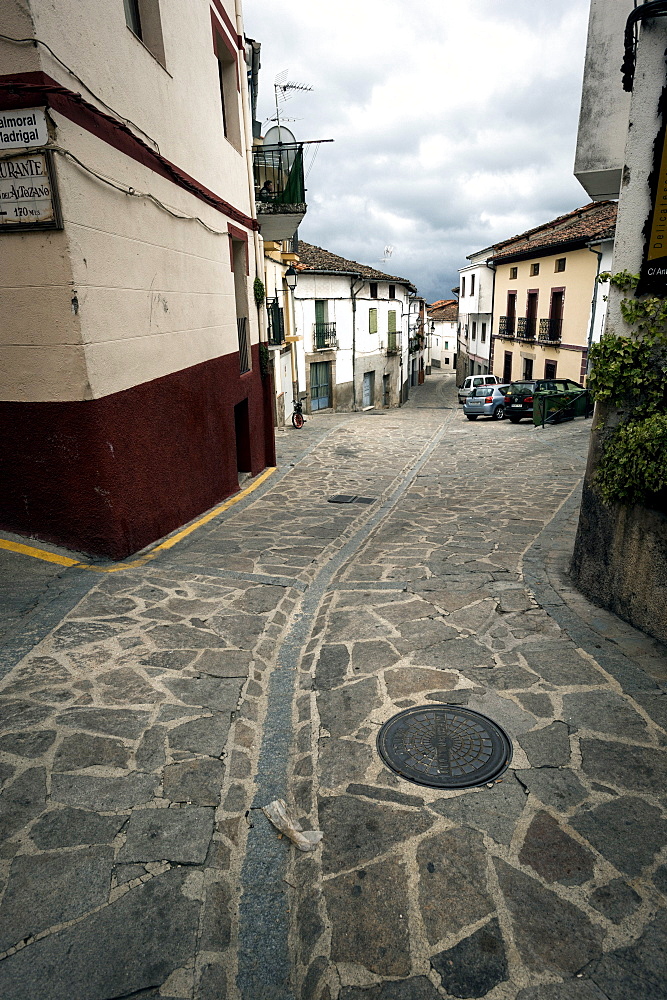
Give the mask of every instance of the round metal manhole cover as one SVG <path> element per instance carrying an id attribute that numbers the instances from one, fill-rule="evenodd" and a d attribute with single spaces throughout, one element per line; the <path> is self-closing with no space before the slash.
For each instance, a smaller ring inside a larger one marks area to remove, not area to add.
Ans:
<path id="1" fill-rule="evenodd" d="M 399 713 L 385 723 L 378 734 L 377 745 L 381 757 L 390 768 L 402 777 L 414 783 L 444 789 L 455 789 L 478 786 L 495 780 L 507 769 L 512 757 L 512 743 L 501 727 L 481 713 L 455 705 L 413 707 Z"/>

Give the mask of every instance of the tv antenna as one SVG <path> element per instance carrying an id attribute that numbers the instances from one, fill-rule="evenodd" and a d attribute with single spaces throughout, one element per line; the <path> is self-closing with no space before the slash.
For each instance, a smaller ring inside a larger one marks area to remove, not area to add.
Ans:
<path id="1" fill-rule="evenodd" d="M 395 248 L 391 245 L 386 245 L 383 252 L 383 256 L 380 261 L 382 263 L 386 263 L 392 256 Z"/>
<path id="2" fill-rule="evenodd" d="M 288 80 L 289 70 L 283 70 L 275 77 L 274 86 L 274 91 L 276 111 L 275 120 L 278 128 L 280 129 L 281 120 L 280 107 L 293 97 L 296 92 L 310 92 L 314 89 L 311 86 Z M 295 121 L 296 119 L 283 118 L 282 121 Z"/>

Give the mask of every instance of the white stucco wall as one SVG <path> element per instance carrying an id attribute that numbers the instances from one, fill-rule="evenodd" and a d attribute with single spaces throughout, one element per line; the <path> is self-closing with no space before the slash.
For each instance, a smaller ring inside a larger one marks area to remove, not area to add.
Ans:
<path id="1" fill-rule="evenodd" d="M 3 234 L 0 266 L 3 312 L 9 319 L 0 332 L 0 368 L 6 373 L 0 391 L 4 399 L 47 401 L 98 398 L 238 350 L 236 312 L 226 215 L 53 111 L 54 144 L 75 154 L 89 168 L 139 192 L 147 192 L 180 215 L 199 218 L 221 235 L 209 232 L 196 221 L 179 221 L 149 201 L 119 193 L 60 155 L 55 156 L 64 227 L 62 234 Z M 217 66 L 208 4 L 161 6 L 166 70 L 125 25 L 123 3 L 99 4 L 91 0 L 65 0 L 57 5 L 31 0 L 36 36 L 43 39 L 118 113 L 132 120 L 156 140 L 163 155 L 247 216 L 253 213 L 247 159 L 223 136 Z M 67 87 L 79 92 L 83 89 L 43 50 L 0 43 L 5 73 L 41 69 Z M 248 233 L 250 275 L 247 281 L 250 340 L 257 343 L 258 327 L 251 288 L 256 269 L 253 232 Z M 0 30 L 13 35 L 21 26 L 9 4 L 0 15 Z M 246 82 L 243 53 L 239 53 L 240 108 Z M 234 3 L 224 4 L 234 22 Z"/>

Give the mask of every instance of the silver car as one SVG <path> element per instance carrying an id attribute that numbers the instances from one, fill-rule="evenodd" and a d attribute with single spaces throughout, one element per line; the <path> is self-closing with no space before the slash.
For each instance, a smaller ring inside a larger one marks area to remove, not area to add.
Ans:
<path id="1" fill-rule="evenodd" d="M 475 420 L 479 416 L 487 416 L 497 420 L 502 420 L 505 415 L 505 396 L 508 385 L 486 385 L 474 389 L 471 395 L 466 398 L 463 408 L 464 413 L 468 420 Z"/>

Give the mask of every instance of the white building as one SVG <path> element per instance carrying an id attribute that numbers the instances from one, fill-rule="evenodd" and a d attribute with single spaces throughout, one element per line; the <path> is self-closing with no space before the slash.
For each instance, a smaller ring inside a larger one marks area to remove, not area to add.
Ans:
<path id="1" fill-rule="evenodd" d="M 252 46 L 246 48 L 239 0 L 184 5 L 147 0 L 101 3 L 96 0 L 27 0 L 3 6 L 0 15 L 1 115 L 35 119 L 34 137 L 19 136 L 30 149 L 15 149 L 14 130 L 4 131 L 2 176 L 31 169 L 41 177 L 39 203 L 28 194 L 1 217 L 0 462 L 6 471 L 0 504 L 1 527 L 117 558 L 138 550 L 238 490 L 239 472 L 255 474 L 275 460 L 271 421 L 264 418 L 271 403 L 260 368 L 258 311 L 253 300 L 253 280 L 264 271 L 255 205 L 248 75 L 253 63 Z"/>
<path id="2" fill-rule="evenodd" d="M 385 274 L 373 268 L 338 256 L 299 240 L 297 269 L 298 281 L 295 293 L 296 332 L 298 336 L 299 391 L 306 394 L 306 411 L 311 412 L 323 409 L 348 410 L 395 406 L 407 399 L 410 383 L 416 384 L 423 369 L 424 336 L 423 322 L 415 287 L 406 279 Z"/>
<path id="3" fill-rule="evenodd" d="M 470 264 L 460 269 L 459 300 L 459 355 L 457 361 L 457 366 L 460 382 L 466 376 L 472 374 L 488 374 L 491 369 L 490 353 L 492 340 L 492 328 L 494 273 L 488 262 L 493 254 L 493 248 L 487 248 L 467 256 Z"/>
<path id="4" fill-rule="evenodd" d="M 427 312 L 430 338 L 431 366 L 447 372 L 456 372 L 458 312 L 458 304 L 456 299 L 436 301 L 428 307 Z"/>

